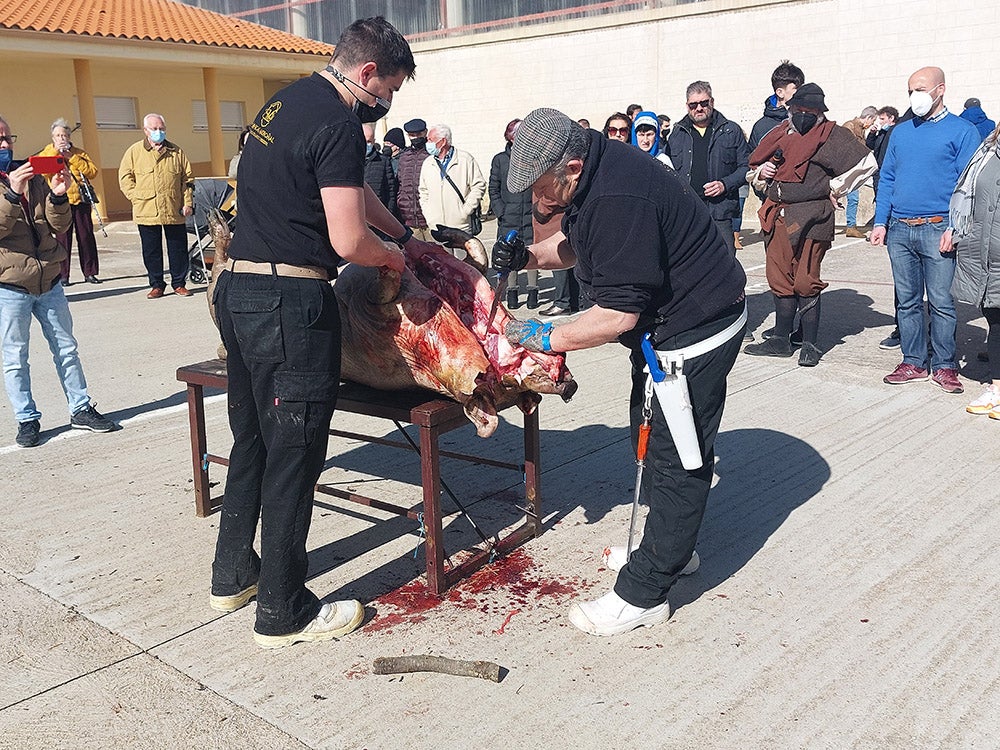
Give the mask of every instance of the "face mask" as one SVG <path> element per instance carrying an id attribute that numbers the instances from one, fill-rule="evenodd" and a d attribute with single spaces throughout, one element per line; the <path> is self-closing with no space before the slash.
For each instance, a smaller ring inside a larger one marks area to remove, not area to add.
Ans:
<path id="1" fill-rule="evenodd" d="M 371 155 L 374 149 L 373 144 L 367 142 L 366 147 L 366 157 Z"/>
<path id="2" fill-rule="evenodd" d="M 913 91 L 909 97 L 910 106 L 913 113 L 918 117 L 925 117 L 932 109 L 937 99 L 931 97 L 928 92 L 920 91 Z"/>
<path id="3" fill-rule="evenodd" d="M 439 156 L 440 150 L 435 143 L 427 141 L 425 144 L 425 149 L 430 156 L 435 157 Z"/>
<path id="4" fill-rule="evenodd" d="M 165 141 L 165 130 L 159 129 L 152 129 L 149 134 L 149 138 L 152 143 L 157 144 L 161 143 Z"/>
<path id="5" fill-rule="evenodd" d="M 798 133 L 804 135 L 815 126 L 818 120 L 818 115 L 807 112 L 796 112 L 791 114 L 791 121 L 793 126 Z"/>
<path id="6" fill-rule="evenodd" d="M 359 118 L 362 123 L 374 123 L 386 116 L 390 109 L 391 102 L 376 95 L 356 82 L 346 78 L 342 73 L 331 65 L 327 65 L 325 70 L 333 75 L 341 83 L 352 85 L 375 98 L 376 104 L 372 106 L 364 103 L 357 99 L 351 109 Z"/>
<path id="7" fill-rule="evenodd" d="M 12 149 L 4 148 L 0 150 L 0 171 L 7 172 L 9 171 L 13 160 L 13 154 Z"/>
<path id="8" fill-rule="evenodd" d="M 427 141 L 426 137 L 419 137 L 411 140 L 411 147 L 418 150 L 425 148 Z"/>

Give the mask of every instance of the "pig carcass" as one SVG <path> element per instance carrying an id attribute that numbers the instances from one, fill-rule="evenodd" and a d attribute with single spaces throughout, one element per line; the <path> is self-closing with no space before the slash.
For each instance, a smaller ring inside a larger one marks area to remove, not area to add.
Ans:
<path id="1" fill-rule="evenodd" d="M 341 313 L 342 335 L 342 378 L 383 390 L 403 390 L 421 387 L 453 398 L 461 403 L 481 438 L 490 436 L 498 425 L 497 411 L 515 404 L 528 414 L 539 404 L 540 394 L 553 393 L 569 401 L 577 387 L 561 355 L 536 353 L 510 344 L 502 331 L 511 317 L 501 303 L 492 322 L 488 320 L 494 297 L 493 290 L 483 274 L 487 266 L 486 250 L 473 236 L 455 229 L 440 227 L 434 233 L 435 239 L 467 251 L 467 261 L 460 261 L 442 248 L 406 252 L 407 269 L 402 274 L 386 269 L 348 265 L 341 272 L 334 286 Z"/>

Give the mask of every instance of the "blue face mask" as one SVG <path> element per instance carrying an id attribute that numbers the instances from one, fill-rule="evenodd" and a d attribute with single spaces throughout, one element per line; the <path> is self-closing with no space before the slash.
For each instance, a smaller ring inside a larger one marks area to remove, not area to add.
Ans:
<path id="1" fill-rule="evenodd" d="M 152 129 L 149 134 L 149 138 L 151 142 L 157 144 L 165 142 L 165 130 L 159 129 Z"/>
<path id="2" fill-rule="evenodd" d="M 366 157 L 371 155 L 373 151 L 374 147 L 372 143 L 367 143 L 366 146 Z"/>
<path id="3" fill-rule="evenodd" d="M 7 172 L 9 171 L 13 158 L 13 153 L 11 148 L 4 148 L 0 150 L 0 171 Z"/>
<path id="4" fill-rule="evenodd" d="M 425 144 L 425 149 L 430 156 L 435 157 L 439 156 L 440 150 L 435 143 L 428 141 Z"/>

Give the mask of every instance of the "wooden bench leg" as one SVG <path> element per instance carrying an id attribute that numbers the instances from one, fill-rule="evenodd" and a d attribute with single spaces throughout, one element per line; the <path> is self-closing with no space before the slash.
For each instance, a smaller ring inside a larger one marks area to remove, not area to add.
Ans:
<path id="1" fill-rule="evenodd" d="M 444 566 L 443 534 L 440 501 L 441 486 L 440 481 L 439 452 L 437 429 L 430 427 L 420 427 L 420 445 L 421 473 L 423 493 L 423 521 L 426 531 L 425 548 L 428 588 L 436 594 L 442 594 L 448 587 Z"/>
<path id="2" fill-rule="evenodd" d="M 196 517 L 205 517 L 212 513 L 208 470 L 206 458 L 207 448 L 203 387 L 197 384 L 187 383 L 187 397 L 193 471 L 196 513 Z"/>

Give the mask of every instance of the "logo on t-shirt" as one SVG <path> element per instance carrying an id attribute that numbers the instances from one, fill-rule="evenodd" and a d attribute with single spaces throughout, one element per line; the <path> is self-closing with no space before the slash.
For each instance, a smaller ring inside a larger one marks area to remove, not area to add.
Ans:
<path id="1" fill-rule="evenodd" d="M 262 126 L 266 128 L 275 117 L 282 106 L 281 101 L 273 101 L 262 113 L 260 120 Z"/>
<path id="2" fill-rule="evenodd" d="M 256 122 L 251 124 L 251 133 L 258 141 L 265 145 L 269 145 L 274 142 L 274 137 L 266 128 L 273 120 L 282 106 L 281 101 L 274 101 L 267 106 L 261 113 L 259 117 L 260 126 Z"/>

